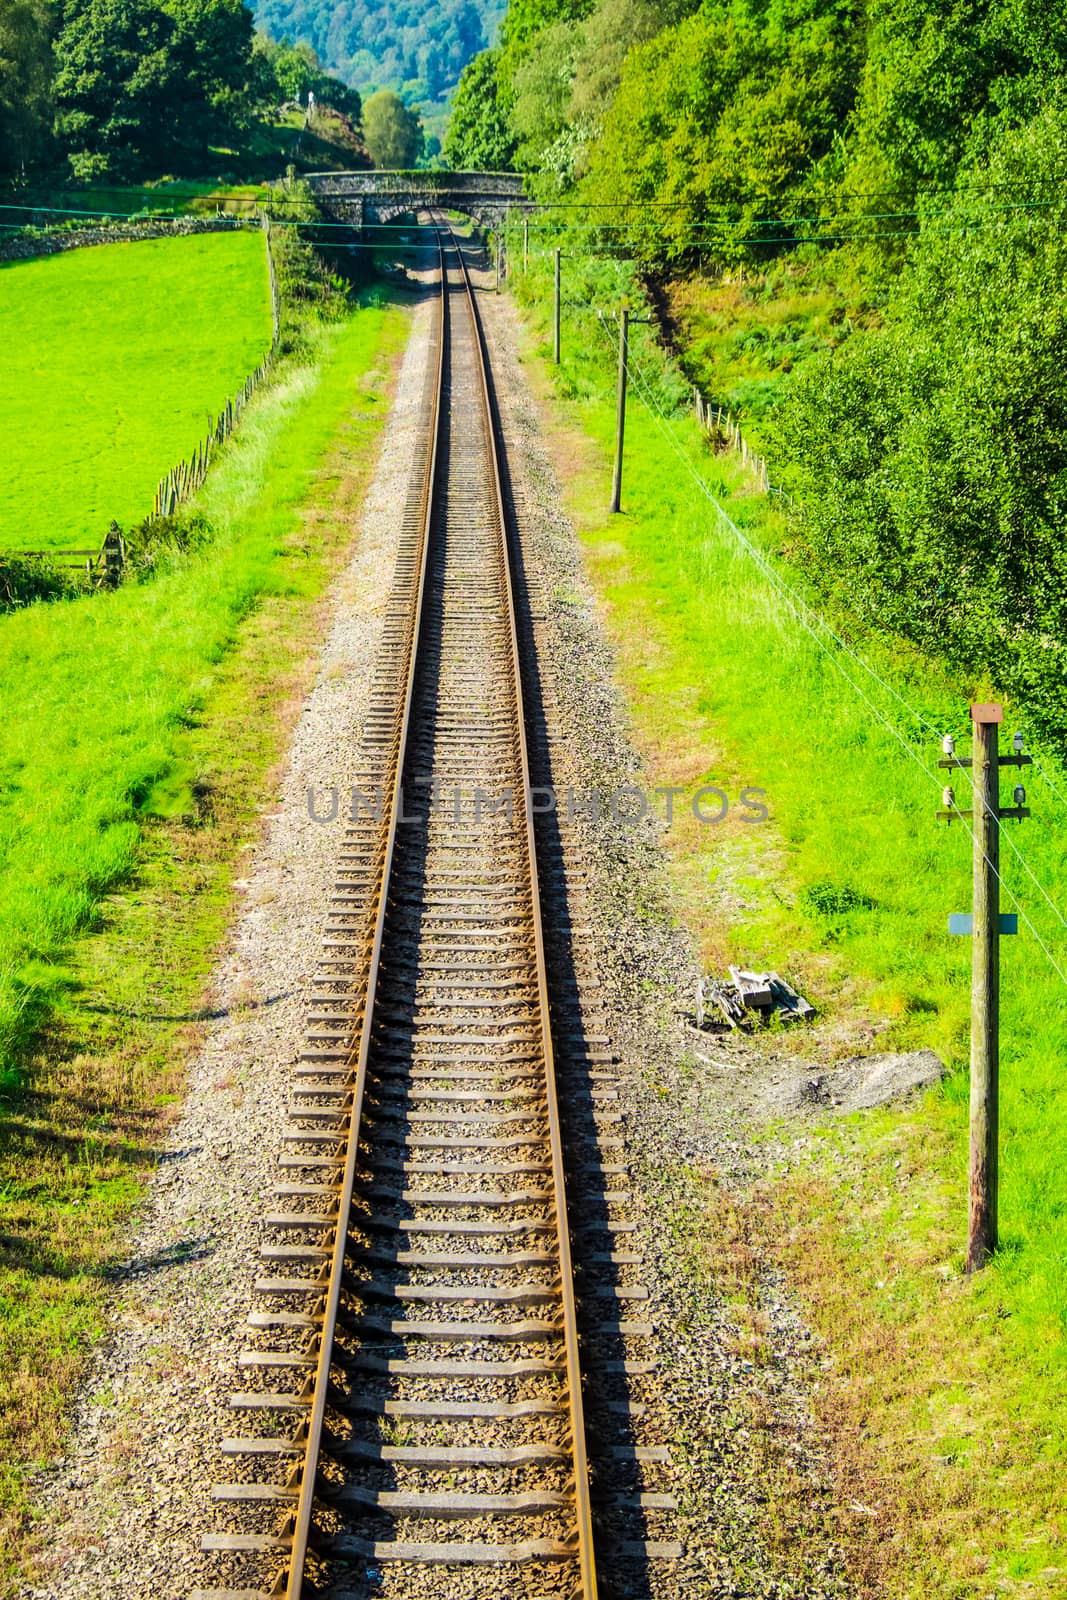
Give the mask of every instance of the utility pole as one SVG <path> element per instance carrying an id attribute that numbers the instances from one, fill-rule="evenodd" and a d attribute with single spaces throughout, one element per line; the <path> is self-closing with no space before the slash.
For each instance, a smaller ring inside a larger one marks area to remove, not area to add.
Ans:
<path id="1" fill-rule="evenodd" d="M 554 363 L 558 366 L 561 362 L 561 249 L 557 246 L 554 251 Z"/>
<path id="2" fill-rule="evenodd" d="M 616 449 L 610 512 L 615 515 L 621 511 L 621 499 L 628 371 L 630 310 L 624 301 L 619 314 L 619 356 L 618 363 Z"/>
<path id="3" fill-rule="evenodd" d="M 524 216 L 523 221 L 523 272 L 525 277 L 528 271 L 529 249 L 529 220 L 528 216 Z"/>
<path id="4" fill-rule="evenodd" d="M 955 757 L 952 736 L 945 736 L 942 768 L 972 768 L 974 810 L 958 810 L 951 786 L 944 790 L 945 810 L 937 814 L 950 822 L 955 815 L 973 817 L 973 912 L 950 916 L 949 932 L 972 935 L 972 970 L 970 1110 L 969 1219 L 966 1271 L 969 1275 L 981 1269 L 998 1246 L 999 1127 L 999 971 L 1001 934 L 1017 934 L 1017 916 L 1000 912 L 999 833 L 1002 818 L 1021 820 L 1029 816 L 1022 785 L 1015 786 L 1013 807 L 1000 807 L 1000 767 L 1030 765 L 1032 759 L 1022 753 L 1022 735 L 1013 735 L 1013 755 L 1000 756 L 998 731 L 1004 715 L 1000 704 L 974 704 L 969 708 L 973 727 L 973 759 Z"/>
<path id="5" fill-rule="evenodd" d="M 628 303 L 624 301 L 619 311 L 619 358 L 618 365 L 616 447 L 610 513 L 615 514 L 620 512 L 621 504 L 628 382 L 629 350 L 629 337 L 631 326 L 649 324 L 652 318 L 636 318 L 631 315 Z"/>

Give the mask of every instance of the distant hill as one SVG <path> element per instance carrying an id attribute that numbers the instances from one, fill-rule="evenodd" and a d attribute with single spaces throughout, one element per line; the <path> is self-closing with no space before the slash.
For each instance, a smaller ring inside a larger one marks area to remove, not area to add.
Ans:
<path id="1" fill-rule="evenodd" d="M 439 101 L 451 92 L 468 60 L 491 43 L 506 8 L 506 0 L 252 0 L 257 20 L 275 39 L 310 43 L 327 69 L 360 90 L 387 86 L 405 92 L 410 100 Z"/>

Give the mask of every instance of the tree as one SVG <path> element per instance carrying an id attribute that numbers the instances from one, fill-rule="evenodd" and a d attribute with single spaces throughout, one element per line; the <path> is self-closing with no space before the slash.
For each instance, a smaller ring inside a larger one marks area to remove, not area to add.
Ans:
<path id="1" fill-rule="evenodd" d="M 487 51 L 475 57 L 464 70 L 454 97 L 444 148 L 445 161 L 456 170 L 506 171 L 511 169 L 515 155 L 515 144 L 499 101 L 497 72 L 499 51 Z"/>
<path id="2" fill-rule="evenodd" d="M 172 47 L 177 26 L 173 18 L 150 0 L 68 0 L 55 48 L 55 80 L 56 128 L 77 177 L 112 175 L 127 178 L 175 167 L 173 154 L 184 142 L 182 66 Z"/>
<path id="3" fill-rule="evenodd" d="M 375 165 L 382 169 L 401 170 L 412 168 L 422 152 L 424 136 L 420 116 L 406 106 L 398 95 L 388 90 L 383 90 L 369 97 L 364 108 L 364 138 Z"/>
<path id="4" fill-rule="evenodd" d="M 313 92 L 318 103 L 344 113 L 358 125 L 362 114 L 362 102 L 358 92 L 327 73 L 313 48 L 306 43 L 290 44 L 287 40 L 279 43 L 260 31 L 253 40 L 253 57 L 257 78 L 256 99 L 262 106 L 275 107 L 282 103 L 298 100 L 305 102 L 308 91 Z"/>
<path id="5" fill-rule="evenodd" d="M 51 114 L 50 88 L 52 11 L 46 0 L 5 0 L 0 9 L 0 174 L 20 175 L 42 155 L 47 141 Z"/>
<path id="6" fill-rule="evenodd" d="M 256 108 L 251 86 L 253 75 L 252 52 L 254 22 L 243 0 L 162 0 L 164 10 L 175 20 L 176 29 L 171 48 L 179 61 L 184 81 L 184 98 L 182 120 L 186 142 L 204 157 L 210 143 L 222 143 L 232 128 L 247 128 L 254 120 Z"/>

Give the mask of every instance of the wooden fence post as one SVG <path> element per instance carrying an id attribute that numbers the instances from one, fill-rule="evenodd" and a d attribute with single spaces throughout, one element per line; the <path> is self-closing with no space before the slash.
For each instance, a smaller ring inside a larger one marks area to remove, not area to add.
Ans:
<path id="1" fill-rule="evenodd" d="M 121 581 L 124 562 L 124 543 L 121 532 L 116 522 L 112 521 L 104 542 L 103 552 L 104 562 L 104 581 L 109 588 L 117 588 Z"/>

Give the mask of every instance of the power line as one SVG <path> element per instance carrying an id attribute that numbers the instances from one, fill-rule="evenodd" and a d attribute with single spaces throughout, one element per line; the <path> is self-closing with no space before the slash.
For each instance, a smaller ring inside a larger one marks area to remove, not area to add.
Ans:
<path id="1" fill-rule="evenodd" d="M 694 220 L 688 225 L 693 229 L 706 230 L 777 225 L 805 224 L 811 226 L 821 223 L 847 220 L 886 221 L 951 214 L 952 207 L 943 207 L 935 210 L 921 208 L 881 212 L 858 212 L 838 211 L 825 214 L 800 214 L 744 218 L 723 216 L 703 221 Z M 671 224 L 667 221 L 642 219 L 639 212 L 637 221 L 617 222 L 598 221 L 585 224 L 590 230 L 619 232 L 634 231 L 653 225 L 662 232 Z M 987 208 L 993 211 L 1004 212 L 1050 209 L 1065 202 L 1062 196 L 1059 200 L 1014 202 Z M 530 218 L 532 225 L 543 230 L 551 229 L 554 225 L 550 216 Z M 957 197 L 966 199 L 966 192 Z"/>

